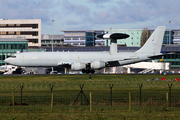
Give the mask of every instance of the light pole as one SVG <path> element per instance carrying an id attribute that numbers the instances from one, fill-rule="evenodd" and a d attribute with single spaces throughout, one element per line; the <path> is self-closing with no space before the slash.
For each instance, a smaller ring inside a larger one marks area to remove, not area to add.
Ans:
<path id="1" fill-rule="evenodd" d="M 169 23 L 169 45 L 170 43 L 170 25 L 171 21 L 167 22 Z"/>
<path id="2" fill-rule="evenodd" d="M 53 51 L 53 24 L 55 20 L 52 19 L 51 21 L 52 23 L 52 53 Z M 52 68 L 52 75 L 53 73 L 53 66 Z"/>
<path id="3" fill-rule="evenodd" d="M 51 22 L 52 20 L 52 53 L 53 51 L 53 22 L 56 21 L 52 19 Z"/>

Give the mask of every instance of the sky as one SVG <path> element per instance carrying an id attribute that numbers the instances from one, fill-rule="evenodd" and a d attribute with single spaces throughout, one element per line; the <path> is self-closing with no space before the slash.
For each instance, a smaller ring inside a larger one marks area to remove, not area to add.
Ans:
<path id="1" fill-rule="evenodd" d="M 146 28 L 151 29 L 155 29 L 156 26 L 166 26 L 167 29 L 180 29 L 180 9 L 179 4 L 180 6 L 180 0 L 0 0 L 0 19 L 41 19 L 41 28 L 42 34 L 52 34 L 52 30 L 54 34 L 64 34 L 60 31 L 65 30 L 97 30 L 118 29 L 141 29 Z M 55 20 L 52 24 L 51 20 Z M 168 22 L 171 21 L 171 23 Z"/>

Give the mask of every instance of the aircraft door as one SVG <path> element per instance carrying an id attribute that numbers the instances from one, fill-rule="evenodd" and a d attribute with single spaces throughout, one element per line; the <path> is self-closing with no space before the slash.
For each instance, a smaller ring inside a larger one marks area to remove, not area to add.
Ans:
<path id="1" fill-rule="evenodd" d="M 21 57 L 21 61 L 24 62 L 25 60 L 25 55 L 22 54 Z"/>

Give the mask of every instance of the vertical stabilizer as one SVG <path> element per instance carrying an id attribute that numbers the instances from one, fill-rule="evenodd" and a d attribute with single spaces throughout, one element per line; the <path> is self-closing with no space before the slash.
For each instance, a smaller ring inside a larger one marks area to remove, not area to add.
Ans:
<path id="1" fill-rule="evenodd" d="M 166 27 L 164 26 L 158 26 L 155 30 L 150 37 L 142 47 L 137 51 L 135 52 L 142 53 L 147 53 L 151 55 L 154 55 L 159 54 L 161 50 L 162 44 L 163 39 L 165 30 Z"/>

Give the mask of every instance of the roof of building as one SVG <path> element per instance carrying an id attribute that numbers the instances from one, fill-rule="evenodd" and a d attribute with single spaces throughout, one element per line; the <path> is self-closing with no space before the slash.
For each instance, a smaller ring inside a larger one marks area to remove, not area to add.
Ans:
<path id="1" fill-rule="evenodd" d="M 16 41 L 28 41 L 26 39 L 18 38 L 0 38 L 0 41 L 6 42 L 11 41 L 15 42 Z"/>
<path id="2" fill-rule="evenodd" d="M 45 39 L 53 39 L 51 38 L 56 39 L 60 39 L 64 38 L 64 35 L 51 35 L 45 34 L 47 35 L 41 35 L 41 39 L 43 40 L 43 39 L 47 40 Z"/>
<path id="3" fill-rule="evenodd" d="M 61 30 L 61 32 L 103 32 L 105 30 Z"/>

